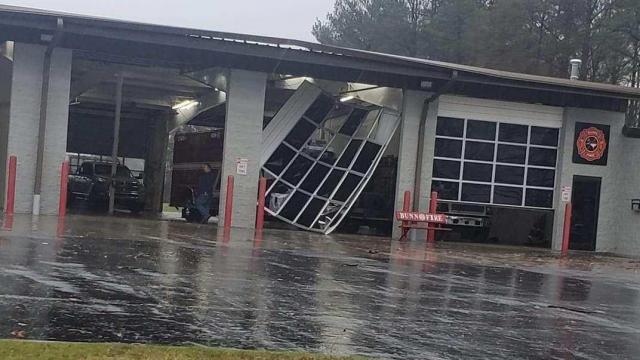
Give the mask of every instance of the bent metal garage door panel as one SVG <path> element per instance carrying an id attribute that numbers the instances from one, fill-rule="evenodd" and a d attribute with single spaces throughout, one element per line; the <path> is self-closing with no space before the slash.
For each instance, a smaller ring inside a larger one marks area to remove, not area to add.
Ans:
<path id="1" fill-rule="evenodd" d="M 307 230 L 329 234 L 337 228 L 357 199 L 371 177 L 398 126 L 399 114 L 395 111 L 364 103 L 352 104 L 342 103 L 330 95 L 318 91 L 317 96 L 301 117 L 291 118 L 279 125 L 287 128 L 288 132 L 285 138 L 271 154 L 266 154 L 262 169 L 268 178 L 273 179 L 267 193 L 266 211 L 281 220 Z"/>

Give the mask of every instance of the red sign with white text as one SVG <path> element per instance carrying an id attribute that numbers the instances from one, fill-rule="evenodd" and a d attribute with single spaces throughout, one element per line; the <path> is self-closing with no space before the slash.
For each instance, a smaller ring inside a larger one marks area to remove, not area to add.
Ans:
<path id="1" fill-rule="evenodd" d="M 422 213 L 417 212 L 413 212 L 398 211 L 396 214 L 396 219 L 399 221 L 403 221 L 424 222 L 433 223 L 446 224 L 447 220 L 446 219 L 446 215 L 442 214 Z"/>

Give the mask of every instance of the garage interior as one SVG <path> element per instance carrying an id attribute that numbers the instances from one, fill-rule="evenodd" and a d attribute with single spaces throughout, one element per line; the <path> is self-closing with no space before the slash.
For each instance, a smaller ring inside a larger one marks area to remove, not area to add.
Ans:
<path id="1" fill-rule="evenodd" d="M 226 84 L 223 71 L 216 68 L 189 72 L 163 67 L 125 64 L 74 58 L 71 84 L 67 149 L 73 173 L 77 172 L 84 161 L 110 162 L 114 138 L 114 124 L 118 83 L 122 76 L 122 98 L 118 147 L 118 162 L 131 170 L 133 176 L 142 178 L 145 189 L 145 209 L 152 214 L 162 212 L 165 203 L 177 207 L 184 206 L 184 189 L 193 188 L 202 163 L 210 164 L 217 175 L 221 175 L 222 141 L 226 116 L 225 97 Z M 394 201 L 398 138 L 396 134 L 385 152 L 380 166 L 349 215 L 341 232 L 357 232 L 390 236 Z M 268 79 L 265 98 L 264 127 L 266 127 L 282 107 L 304 82 L 313 82 L 336 100 L 336 104 L 357 103 L 375 107 L 388 106 L 399 110 L 402 96 L 400 91 L 368 85 L 316 80 L 304 77 L 272 74 Z M 204 140 L 199 140 L 185 148 L 184 138 L 204 134 Z M 312 142 L 317 146 L 327 134 L 318 132 Z"/>

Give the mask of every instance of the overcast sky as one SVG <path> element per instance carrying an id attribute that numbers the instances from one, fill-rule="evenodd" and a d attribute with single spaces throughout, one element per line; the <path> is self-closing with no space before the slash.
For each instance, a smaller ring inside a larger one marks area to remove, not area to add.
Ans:
<path id="1" fill-rule="evenodd" d="M 105 17 L 159 24 L 223 31 L 290 38 L 302 40 L 315 41 L 311 33 L 311 27 L 317 18 L 323 18 L 330 11 L 334 0 L 106 0 L 0 0 L 2 4 L 38 8 Z"/>

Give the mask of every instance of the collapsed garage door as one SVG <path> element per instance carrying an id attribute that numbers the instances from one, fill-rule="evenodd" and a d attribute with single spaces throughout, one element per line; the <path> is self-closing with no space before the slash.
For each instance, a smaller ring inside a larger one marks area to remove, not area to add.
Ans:
<path id="1" fill-rule="evenodd" d="M 266 211 L 281 220 L 306 230 L 329 234 L 339 226 L 372 176 L 399 123 L 399 115 L 396 111 L 360 101 L 356 102 L 342 102 L 309 83 L 304 83 L 265 129 L 263 140 L 265 147 L 262 163 L 262 169 L 270 182 L 267 194 Z"/>

